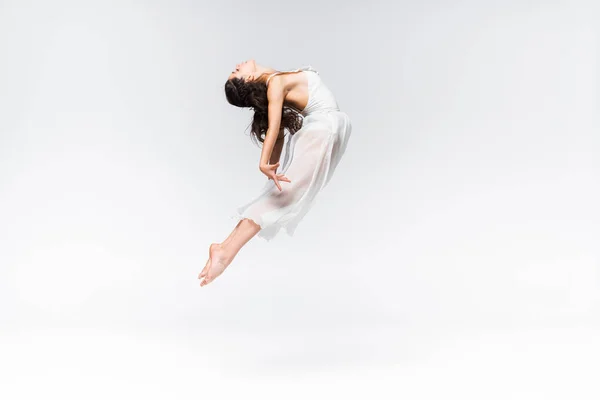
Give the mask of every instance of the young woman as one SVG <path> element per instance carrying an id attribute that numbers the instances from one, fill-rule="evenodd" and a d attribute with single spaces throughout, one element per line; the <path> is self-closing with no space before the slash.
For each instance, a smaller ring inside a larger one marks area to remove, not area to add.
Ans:
<path id="1" fill-rule="evenodd" d="M 252 137 L 263 144 L 258 168 L 268 179 L 264 188 L 253 200 L 237 209 L 230 217 L 239 221 L 230 235 L 221 243 L 212 243 L 209 248 L 209 259 L 198 277 L 201 281 L 200 287 L 210 283 L 223 272 L 239 251 L 253 236 L 258 235 L 269 242 L 283 227 L 291 237 L 299 222 L 314 204 L 316 196 L 328 183 L 345 151 L 352 128 L 348 115 L 340 109 L 334 95 L 325 85 L 316 70 L 309 66 L 290 71 L 280 71 L 258 64 L 252 59 L 236 65 L 225 83 L 225 92 L 228 102 L 234 106 L 254 108 L 254 115 L 251 128 Z M 280 158 L 286 136 L 287 140 L 284 162 L 279 174 Z"/>

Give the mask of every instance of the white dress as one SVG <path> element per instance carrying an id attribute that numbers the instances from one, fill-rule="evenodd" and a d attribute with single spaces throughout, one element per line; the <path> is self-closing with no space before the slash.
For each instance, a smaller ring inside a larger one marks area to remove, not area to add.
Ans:
<path id="1" fill-rule="evenodd" d="M 261 229 L 257 235 L 268 241 L 275 237 L 283 227 L 291 238 L 300 221 L 315 203 L 317 195 L 328 183 L 345 151 L 352 128 L 350 118 L 345 112 L 341 111 L 333 94 L 324 84 L 317 71 L 310 66 L 305 66 L 293 71 L 281 71 L 285 72 L 300 72 L 305 73 L 308 81 L 308 105 L 300 112 L 304 118 L 302 127 L 293 135 L 286 134 L 285 157 L 277 172 L 285 175 L 291 182 L 279 182 L 283 191 L 278 189 L 273 180 L 269 179 L 258 195 L 246 204 L 237 208 L 230 217 L 237 220 L 248 218 L 260 225 Z"/>

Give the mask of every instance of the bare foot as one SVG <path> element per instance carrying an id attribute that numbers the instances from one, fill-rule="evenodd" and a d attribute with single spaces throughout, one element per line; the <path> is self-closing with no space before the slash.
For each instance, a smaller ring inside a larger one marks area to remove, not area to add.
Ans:
<path id="1" fill-rule="evenodd" d="M 201 273 L 199 274 L 198 279 L 204 279 L 199 286 L 204 286 L 211 282 L 223 272 L 231 262 L 233 258 L 228 255 L 221 244 L 214 243 L 209 246 L 209 259 Z"/>

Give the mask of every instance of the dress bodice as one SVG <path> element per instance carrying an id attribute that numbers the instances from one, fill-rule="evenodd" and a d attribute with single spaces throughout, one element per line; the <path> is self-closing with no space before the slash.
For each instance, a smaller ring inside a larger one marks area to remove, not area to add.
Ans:
<path id="1" fill-rule="evenodd" d="M 297 110 L 305 117 L 315 112 L 325 112 L 340 109 L 333 94 L 328 87 L 324 84 L 319 75 L 318 71 L 311 66 L 307 65 L 294 70 L 276 72 L 270 75 L 267 79 L 267 85 L 272 76 L 285 72 L 298 72 L 302 71 L 306 73 L 308 85 L 308 102 L 306 107 L 302 110 Z"/>

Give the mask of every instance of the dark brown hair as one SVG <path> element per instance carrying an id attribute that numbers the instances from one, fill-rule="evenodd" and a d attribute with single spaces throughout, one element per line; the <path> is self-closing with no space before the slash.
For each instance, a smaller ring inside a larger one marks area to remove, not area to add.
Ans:
<path id="1" fill-rule="evenodd" d="M 253 108 L 254 114 L 251 126 L 251 136 L 263 144 L 268 128 L 268 109 L 267 86 L 266 84 L 267 74 L 264 74 L 254 80 L 246 81 L 240 78 L 236 78 L 228 79 L 224 86 L 225 94 L 228 102 L 237 107 L 246 107 Z M 303 118 L 298 111 L 290 107 L 284 105 L 282 111 L 280 130 L 278 138 L 283 138 L 286 128 L 291 136 L 302 127 Z"/>

